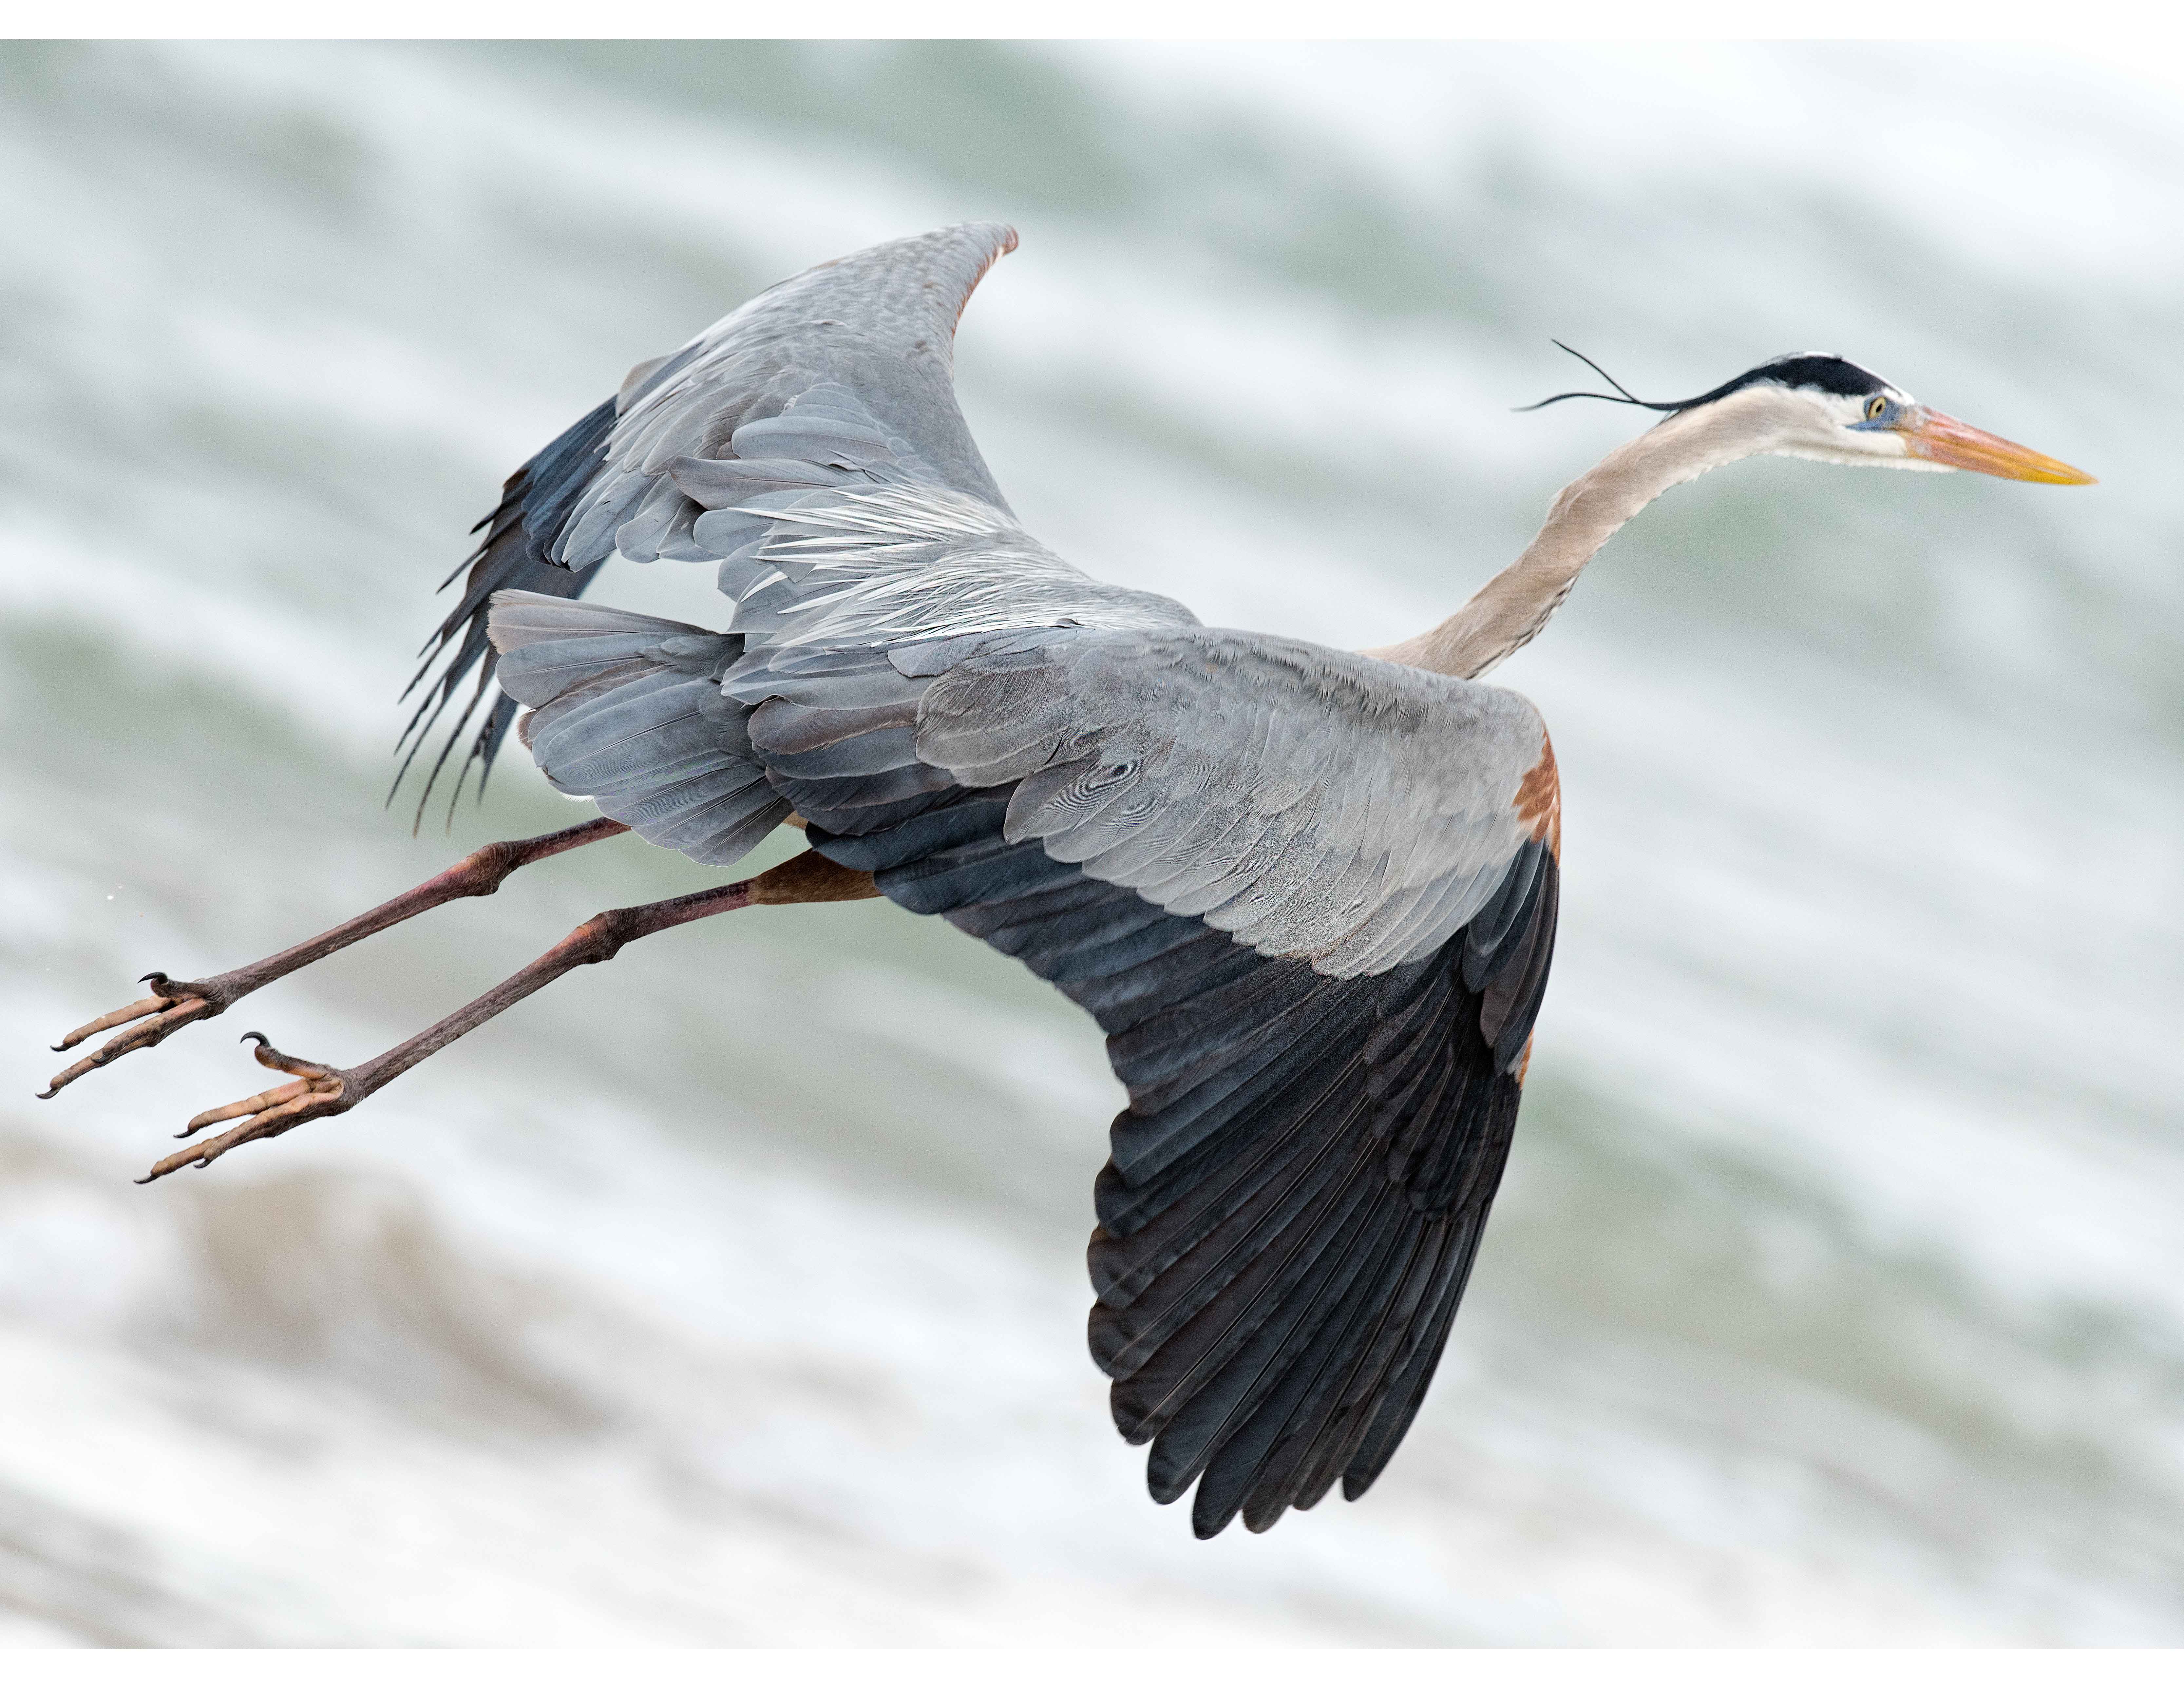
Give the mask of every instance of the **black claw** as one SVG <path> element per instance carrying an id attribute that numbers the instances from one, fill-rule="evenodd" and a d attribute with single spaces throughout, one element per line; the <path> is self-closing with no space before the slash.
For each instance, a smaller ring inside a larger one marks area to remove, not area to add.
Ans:
<path id="1" fill-rule="evenodd" d="M 49 1046 L 53 1052 L 64 1052 L 69 1048 L 73 1046 L 65 1044 Z"/>
<path id="2" fill-rule="evenodd" d="M 35 1094 L 38 1100 L 52 1100 L 58 1095 L 58 1088 L 49 1088 Z"/>
<path id="3" fill-rule="evenodd" d="M 270 1039 L 261 1033 L 255 1030 L 243 1033 L 237 1041 L 247 1042 L 254 1039 L 261 1047 L 270 1047 Z"/>

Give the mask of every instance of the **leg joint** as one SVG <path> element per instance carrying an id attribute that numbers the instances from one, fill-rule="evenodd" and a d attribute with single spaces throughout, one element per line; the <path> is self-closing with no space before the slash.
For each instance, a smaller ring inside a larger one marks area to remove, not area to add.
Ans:
<path id="1" fill-rule="evenodd" d="M 465 895 L 482 896 L 494 894 L 509 875 L 524 862 L 518 844 L 510 841 L 497 841 L 480 847 L 455 866 L 453 875 Z"/>
<path id="2" fill-rule="evenodd" d="M 645 929 L 635 909 L 624 908 L 603 911 L 578 926 L 565 942 L 580 965 L 599 962 L 612 959 L 627 943 L 644 935 Z"/>

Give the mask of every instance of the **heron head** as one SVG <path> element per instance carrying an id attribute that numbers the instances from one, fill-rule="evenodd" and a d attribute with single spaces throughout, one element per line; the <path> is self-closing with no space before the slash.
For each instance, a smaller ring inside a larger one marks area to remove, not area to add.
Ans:
<path id="1" fill-rule="evenodd" d="M 1773 453 L 1854 466 L 1882 466 L 1927 471 L 1968 470 L 2003 478 L 2061 484 L 2089 484 L 2095 478 L 2065 463 L 1978 428 L 1925 405 L 1877 375 L 1838 356 L 1812 353 L 1786 355 L 1755 367 L 1715 391 L 1675 407 L 1683 414 L 1728 399 L 1734 394 L 1764 389 L 1774 441 L 1764 448 Z"/>
<path id="2" fill-rule="evenodd" d="M 1832 354 L 1799 353 L 1772 359 L 1695 398 L 1665 404 L 1638 399 L 1608 376 L 1617 393 L 1565 393 L 1542 403 L 1577 397 L 1602 398 L 1666 413 L 1668 423 L 1701 427 L 1721 439 L 1721 460 L 1756 454 L 1788 455 L 1853 466 L 1880 466 L 1929 471 L 1968 470 L 2003 478 L 2063 484 L 2090 484 L 2095 478 L 2063 462 L 1934 410 L 1873 372 Z"/>

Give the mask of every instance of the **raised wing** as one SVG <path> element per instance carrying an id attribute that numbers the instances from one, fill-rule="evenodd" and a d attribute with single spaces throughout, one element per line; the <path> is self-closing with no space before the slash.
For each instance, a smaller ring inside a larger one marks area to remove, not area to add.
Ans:
<path id="1" fill-rule="evenodd" d="M 987 268 L 1016 245 L 1015 231 L 999 223 L 974 223 L 886 243 L 811 270 L 756 297 L 675 352 L 632 369 L 615 400 L 598 408 L 511 476 L 468 567 L 465 593 L 427 643 L 412 689 L 425 688 L 405 734 L 404 772 L 468 677 L 476 680 L 426 778 L 426 794 L 485 700 L 496 664 L 485 624 L 492 594 L 505 588 L 571 599 L 583 592 L 599 563 L 617 549 L 633 560 L 711 560 L 725 554 L 694 532 L 707 507 L 678 484 L 672 468 L 686 460 L 762 459 L 806 474 L 871 465 L 893 478 L 951 491 L 1007 515 L 1007 506 L 970 436 L 952 390 L 952 336 L 964 305 Z M 466 749 L 483 777 L 513 721 L 515 701 L 502 697 L 488 711 Z"/>

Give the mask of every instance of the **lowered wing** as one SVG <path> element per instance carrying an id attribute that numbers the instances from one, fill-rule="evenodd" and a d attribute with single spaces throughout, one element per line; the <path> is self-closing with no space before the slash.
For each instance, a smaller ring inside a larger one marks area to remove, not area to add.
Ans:
<path id="1" fill-rule="evenodd" d="M 1416 1414 L 1462 1295 L 1509 1149 L 1531 1029 L 1546 983 L 1557 910 L 1558 788 L 1538 716 L 1514 694 L 1289 642 L 1217 632 L 1049 629 L 803 657 L 728 686 L 754 703 L 749 737 L 775 788 L 808 819 L 813 845 L 913 911 L 938 914 L 1030 967 L 1095 1016 L 1128 1096 L 1097 1185 L 1090 1340 L 1124 1436 L 1152 1443 L 1148 1486 L 1164 1502 L 1195 1487 L 1194 1529 L 1211 1535 L 1239 1514 L 1256 1530 L 1342 1485 L 1353 1499 L 1377 1478 Z"/>

